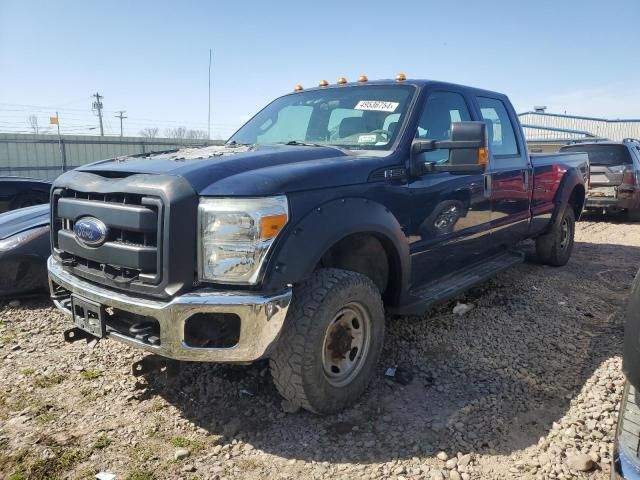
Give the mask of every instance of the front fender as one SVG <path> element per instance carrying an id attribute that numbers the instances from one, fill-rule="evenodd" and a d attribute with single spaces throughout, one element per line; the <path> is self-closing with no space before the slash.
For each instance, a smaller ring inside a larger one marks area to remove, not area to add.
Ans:
<path id="1" fill-rule="evenodd" d="M 275 287 L 279 285 L 296 284 L 308 278 L 314 271 L 325 252 L 343 238 L 356 233 L 371 233 L 380 239 L 389 254 L 395 256 L 391 260 L 396 269 L 395 273 L 400 283 L 399 294 L 406 293 L 410 274 L 410 260 L 408 243 L 400 224 L 394 215 L 383 205 L 364 198 L 343 198 L 324 203 L 308 213 L 296 223 L 287 228 L 287 235 L 274 253 L 269 262 L 265 279 L 266 284 Z"/>

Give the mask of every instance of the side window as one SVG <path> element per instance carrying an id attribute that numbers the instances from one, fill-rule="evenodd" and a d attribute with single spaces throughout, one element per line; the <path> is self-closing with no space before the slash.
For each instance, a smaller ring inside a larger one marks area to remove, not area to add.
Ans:
<path id="1" fill-rule="evenodd" d="M 440 91 L 431 93 L 426 100 L 416 133 L 416 138 L 435 140 L 446 140 L 450 138 L 451 122 L 469 121 L 471 118 L 469 111 L 463 96 L 457 93 Z M 440 163 L 448 162 L 449 154 L 448 148 L 424 153 L 424 161 L 428 161 Z"/>
<path id="2" fill-rule="evenodd" d="M 487 124 L 490 147 L 493 155 L 519 155 L 515 132 L 506 108 L 502 101 L 496 99 L 484 97 L 477 97 L 482 117 Z"/>

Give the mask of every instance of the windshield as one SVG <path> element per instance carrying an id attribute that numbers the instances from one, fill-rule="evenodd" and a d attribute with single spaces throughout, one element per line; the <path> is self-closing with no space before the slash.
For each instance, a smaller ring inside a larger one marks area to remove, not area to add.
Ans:
<path id="1" fill-rule="evenodd" d="M 328 145 L 349 149 L 366 150 L 389 150 L 394 141 L 406 114 L 414 88 L 406 85 L 364 85 L 330 88 L 297 93 L 278 98 L 255 116 L 230 138 L 229 142 L 264 145 L 283 144 L 305 144 Z"/>
<path id="2" fill-rule="evenodd" d="M 563 147 L 560 150 L 564 152 L 571 151 L 587 153 L 591 165 L 602 166 L 617 166 L 627 164 L 631 164 L 632 160 L 629 154 L 627 147 L 623 145 L 605 145 L 607 144 L 596 145 L 590 144 L 592 145 L 575 145 Z"/>

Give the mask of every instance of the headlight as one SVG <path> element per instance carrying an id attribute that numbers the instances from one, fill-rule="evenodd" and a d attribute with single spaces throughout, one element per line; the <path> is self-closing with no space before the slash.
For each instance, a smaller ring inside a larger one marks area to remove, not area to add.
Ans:
<path id="1" fill-rule="evenodd" d="M 27 230 L 16 234 L 2 240 L 0 240 L 0 252 L 7 251 L 17 247 L 20 245 L 47 233 L 49 232 L 49 226 L 47 225 Z"/>
<path id="2" fill-rule="evenodd" d="M 288 221 L 288 204 L 285 196 L 260 198 L 201 198 L 198 213 L 198 271 L 200 280 L 237 284 L 257 284 L 261 267 L 272 243 Z"/>

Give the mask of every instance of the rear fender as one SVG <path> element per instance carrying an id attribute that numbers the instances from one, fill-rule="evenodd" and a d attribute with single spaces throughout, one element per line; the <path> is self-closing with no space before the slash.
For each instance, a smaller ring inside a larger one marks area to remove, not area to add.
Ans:
<path id="1" fill-rule="evenodd" d="M 571 195 L 575 188 L 575 187 L 580 185 L 584 188 L 584 179 L 579 169 L 575 168 L 568 168 L 561 181 L 557 191 L 554 197 L 554 209 L 550 225 L 551 228 L 558 226 L 561 221 L 564 211 L 569 202 Z M 579 213 L 581 213 L 584 206 L 584 197 L 582 200 L 582 205 Z M 578 220 L 580 215 L 576 215 L 576 220 Z"/>
<path id="2" fill-rule="evenodd" d="M 325 203 L 311 211 L 295 224 L 287 227 L 287 234 L 269 262 L 265 283 L 272 287 L 298 283 L 308 278 L 313 272 L 326 252 L 339 241 L 354 233 L 369 233 L 375 235 L 392 255 L 391 263 L 397 270 L 395 274 L 400 283 L 398 290 L 399 297 L 406 293 L 410 276 L 410 260 L 408 243 L 404 233 L 396 217 L 384 205 L 362 198 L 344 198 Z"/>

